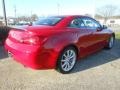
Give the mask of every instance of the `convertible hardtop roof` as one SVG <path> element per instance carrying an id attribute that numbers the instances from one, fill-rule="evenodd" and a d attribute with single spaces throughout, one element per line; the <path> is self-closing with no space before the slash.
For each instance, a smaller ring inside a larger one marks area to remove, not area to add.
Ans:
<path id="1" fill-rule="evenodd" d="M 90 16 L 80 15 L 58 15 L 54 16 L 48 16 L 51 17 L 88 17 Z"/>

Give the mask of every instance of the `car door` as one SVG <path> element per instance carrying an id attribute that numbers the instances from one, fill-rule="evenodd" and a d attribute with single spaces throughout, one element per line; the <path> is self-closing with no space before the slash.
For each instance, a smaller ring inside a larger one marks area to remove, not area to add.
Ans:
<path id="1" fill-rule="evenodd" d="M 77 44 L 79 48 L 81 58 L 82 57 L 83 57 L 91 53 L 92 51 L 93 53 L 93 48 L 92 47 L 94 46 L 95 42 L 97 39 L 98 38 L 94 38 L 93 32 L 96 30 L 89 28 L 88 27 L 86 24 L 87 18 L 79 17 L 76 18 L 71 21 L 71 23 L 69 27 L 71 27 L 72 30 L 73 28 L 73 30 L 76 35 L 77 37 L 78 35 L 78 40 Z"/>
<path id="2" fill-rule="evenodd" d="M 109 38 L 108 32 L 107 29 L 103 28 L 103 26 L 97 21 L 95 19 L 89 18 L 93 23 L 93 24 L 92 28 L 96 30 L 93 32 L 93 34 L 95 37 L 96 39 L 97 37 L 96 45 L 98 49 L 103 48 L 106 44 L 106 43 Z"/>
<path id="3" fill-rule="evenodd" d="M 90 43 L 87 45 L 90 45 L 86 48 L 88 52 L 88 54 L 95 52 L 100 49 L 104 47 L 104 43 L 103 42 L 105 38 L 104 37 L 104 36 L 101 26 L 97 21 L 93 19 L 88 17 L 83 17 L 85 18 L 81 18 L 84 23 L 86 27 L 86 29 L 89 33 L 90 32 L 89 40 L 91 40 L 87 43 Z"/>

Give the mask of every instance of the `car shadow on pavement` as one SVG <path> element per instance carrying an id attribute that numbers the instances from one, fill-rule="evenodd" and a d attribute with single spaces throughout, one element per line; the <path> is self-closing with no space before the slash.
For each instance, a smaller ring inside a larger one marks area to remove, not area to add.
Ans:
<path id="1" fill-rule="evenodd" d="M 83 59 L 77 61 L 76 65 L 75 66 L 75 67 L 71 73 L 74 73 L 85 70 L 96 67 L 100 65 L 104 65 L 103 64 L 117 60 L 119 57 L 120 59 L 120 40 L 116 40 L 116 41 L 113 48 L 110 50 L 108 50 L 104 49 L 99 52 L 98 52 Z"/>
<path id="2" fill-rule="evenodd" d="M 0 46 L 0 60 L 1 60 L 8 57 L 8 55 L 3 46 Z"/>

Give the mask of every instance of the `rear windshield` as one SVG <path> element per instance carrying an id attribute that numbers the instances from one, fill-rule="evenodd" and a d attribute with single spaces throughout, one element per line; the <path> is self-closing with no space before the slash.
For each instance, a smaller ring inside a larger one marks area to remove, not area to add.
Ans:
<path id="1" fill-rule="evenodd" d="M 54 26 L 55 25 L 63 19 L 63 17 L 48 17 L 44 18 L 41 18 L 37 21 L 33 24 L 35 25 L 45 25 Z"/>

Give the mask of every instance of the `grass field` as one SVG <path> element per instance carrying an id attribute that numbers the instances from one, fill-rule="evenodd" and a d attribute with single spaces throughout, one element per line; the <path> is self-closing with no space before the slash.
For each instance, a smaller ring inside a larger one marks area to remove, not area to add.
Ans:
<path id="1" fill-rule="evenodd" d="M 116 33 L 116 39 L 119 39 L 120 41 L 120 33 Z"/>

